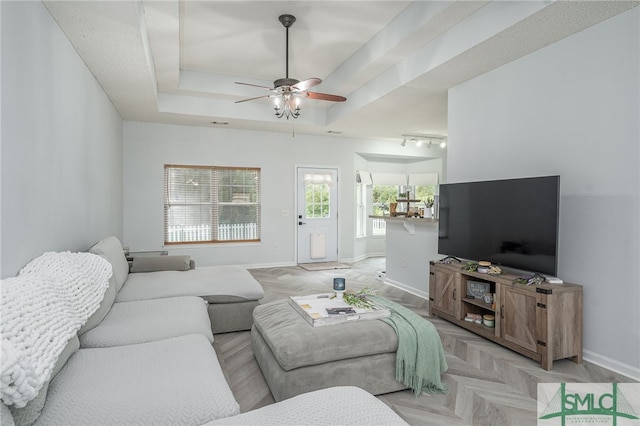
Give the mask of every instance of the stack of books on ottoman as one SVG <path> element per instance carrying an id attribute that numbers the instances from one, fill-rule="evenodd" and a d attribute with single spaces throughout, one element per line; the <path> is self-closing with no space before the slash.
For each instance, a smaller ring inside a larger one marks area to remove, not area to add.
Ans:
<path id="1" fill-rule="evenodd" d="M 369 303 L 370 308 L 363 308 L 351 306 L 333 293 L 325 293 L 303 296 L 293 296 L 289 298 L 289 302 L 298 313 L 310 324 L 315 327 L 344 323 L 348 321 L 367 320 L 389 317 L 390 313 L 389 309 L 379 306 L 372 302 Z"/>

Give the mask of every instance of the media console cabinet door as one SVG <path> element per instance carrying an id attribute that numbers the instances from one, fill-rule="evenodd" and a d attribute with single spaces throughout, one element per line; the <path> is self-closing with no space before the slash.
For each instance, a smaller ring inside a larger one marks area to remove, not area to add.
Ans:
<path id="1" fill-rule="evenodd" d="M 537 306 L 537 293 L 530 291 L 508 286 L 502 286 L 501 303 L 501 316 L 502 338 L 510 342 L 529 350 L 533 352 L 538 352 L 538 340 L 536 324 Z"/>
<path id="2" fill-rule="evenodd" d="M 430 273 L 430 304 L 440 311 L 453 317 L 458 318 L 458 309 L 460 297 L 461 297 L 459 288 L 460 274 L 432 267 Z"/>

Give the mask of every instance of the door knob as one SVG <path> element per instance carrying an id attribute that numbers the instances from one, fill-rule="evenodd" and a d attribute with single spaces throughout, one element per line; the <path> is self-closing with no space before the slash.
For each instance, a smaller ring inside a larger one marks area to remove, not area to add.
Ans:
<path id="1" fill-rule="evenodd" d="M 298 223 L 299 225 L 303 225 L 307 223 L 300 221 Z"/>

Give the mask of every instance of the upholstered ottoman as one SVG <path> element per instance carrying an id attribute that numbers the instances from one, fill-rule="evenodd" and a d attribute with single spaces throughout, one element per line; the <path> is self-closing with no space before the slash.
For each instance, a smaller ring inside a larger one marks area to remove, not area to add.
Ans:
<path id="1" fill-rule="evenodd" d="M 407 388 L 395 379 L 397 338 L 394 328 L 379 320 L 364 320 L 319 327 L 313 327 L 300 316 L 286 299 L 255 307 L 253 314 L 254 324 L 251 331 L 253 352 L 275 400 L 280 401 L 307 392 L 335 386 L 357 386 L 375 395 L 396 391 Z"/>

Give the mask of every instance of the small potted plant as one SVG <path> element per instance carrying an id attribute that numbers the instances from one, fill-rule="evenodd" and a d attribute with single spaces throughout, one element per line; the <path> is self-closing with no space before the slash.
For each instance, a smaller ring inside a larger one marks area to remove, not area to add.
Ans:
<path id="1" fill-rule="evenodd" d="M 433 197 L 427 197 L 425 201 L 424 202 L 425 207 L 424 212 L 424 217 L 426 218 L 430 218 L 434 215 L 432 210 L 434 205 L 434 201 Z"/>

